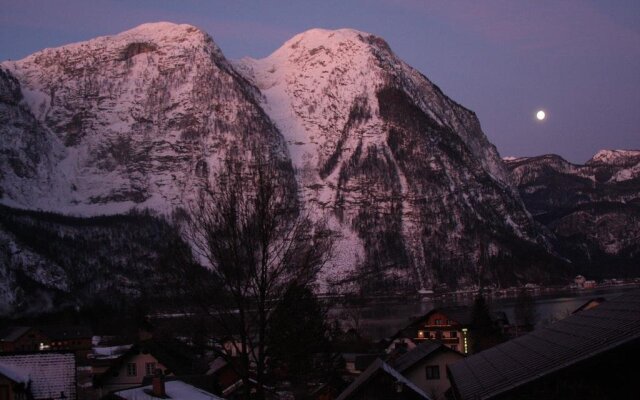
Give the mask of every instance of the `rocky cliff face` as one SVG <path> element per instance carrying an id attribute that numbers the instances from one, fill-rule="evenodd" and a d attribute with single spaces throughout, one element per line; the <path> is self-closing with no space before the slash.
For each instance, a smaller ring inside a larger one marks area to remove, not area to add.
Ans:
<path id="1" fill-rule="evenodd" d="M 14 126 L 4 127 L 1 145 L 11 151 L 24 151 L 23 156 L 8 158 L 8 163 L 16 159 L 2 183 L 4 203 L 20 206 L 85 215 L 124 212 L 135 206 L 152 208 L 165 211 L 184 201 L 183 193 L 192 193 L 200 180 L 208 177 L 220 160 L 236 154 L 250 161 L 255 152 L 271 153 L 286 159 L 286 149 L 279 133 L 255 101 L 259 93 L 234 71 L 209 36 L 192 26 L 159 23 L 144 25 L 112 37 L 104 37 L 55 49 L 46 49 L 19 61 L 3 63 L 0 88 L 4 105 L 12 115 L 7 116 Z"/>
<path id="2" fill-rule="evenodd" d="M 640 151 L 626 150 L 602 150 L 584 165 L 574 165 L 555 155 L 525 158 L 507 159 L 505 163 L 526 205 L 536 219 L 550 228 L 560 242 L 563 252 L 580 266 L 590 267 L 590 272 L 597 275 L 629 274 L 636 268 L 640 254 Z"/>
<path id="3" fill-rule="evenodd" d="M 305 200 L 316 209 L 334 217 L 357 256 L 348 265 L 361 265 L 356 272 L 375 277 L 375 282 L 392 284 L 409 276 L 415 286 L 429 287 L 436 282 L 469 284 L 478 283 L 479 275 L 497 276 L 485 260 L 511 258 L 514 254 L 514 240 L 524 246 L 539 247 L 546 240 L 531 219 L 510 183 L 494 146 L 488 142 L 474 113 L 454 102 L 424 76 L 397 58 L 382 38 L 352 30 L 329 31 L 316 29 L 295 36 L 270 56 L 262 60 L 244 59 L 234 64 L 265 94 L 264 107 L 285 137 Z M 502 273 L 512 278 L 520 272 Z"/>
<path id="4" fill-rule="evenodd" d="M 259 154 L 281 159 L 282 173 L 297 187 L 302 205 L 318 218 L 327 218 L 340 236 L 334 263 L 320 279 L 323 284 L 357 278 L 369 291 L 429 288 L 442 281 L 454 285 L 474 285 L 485 279 L 506 284 L 518 280 L 547 279 L 556 275 L 547 236 L 526 210 L 495 149 L 482 132 L 476 115 L 448 98 L 424 76 L 397 58 L 381 38 L 353 30 L 312 30 L 294 37 L 269 57 L 228 62 L 210 37 L 191 25 L 147 24 L 117 35 L 39 52 L 22 60 L 0 63 L 0 164 L 0 201 L 9 206 L 85 216 L 123 213 L 135 208 L 150 208 L 165 214 L 183 205 L 216 172 L 222 159 L 230 158 L 249 163 Z"/>

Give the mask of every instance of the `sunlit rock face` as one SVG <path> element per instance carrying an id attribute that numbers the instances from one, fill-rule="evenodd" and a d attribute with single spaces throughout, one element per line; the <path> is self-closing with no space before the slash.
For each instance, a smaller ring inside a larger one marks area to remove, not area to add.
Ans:
<path id="1" fill-rule="evenodd" d="M 620 274 L 626 274 L 637 268 L 640 252 L 640 151 L 631 150 L 601 150 L 583 165 L 573 165 L 555 154 L 536 157 L 507 159 L 505 163 L 527 207 L 536 219 L 550 228 L 560 242 L 563 253 L 579 265 L 590 266 L 594 273 L 615 275 L 617 269 Z"/>
<path id="2" fill-rule="evenodd" d="M 208 35 L 193 26 L 158 23 L 143 25 L 120 34 L 38 52 L 22 60 L 1 64 L 5 80 L 19 84 L 21 99 L 20 108 L 13 101 L 15 127 L 4 135 L 3 145 L 11 148 L 16 141 L 44 142 L 30 156 L 30 179 L 44 182 L 11 189 L 12 182 L 26 178 L 20 168 L 15 168 L 3 180 L 3 202 L 46 210 L 65 211 L 82 215 L 123 212 L 133 207 L 148 207 L 164 211 L 181 204 L 185 194 L 193 193 L 198 181 L 214 171 L 220 160 L 235 152 L 250 161 L 253 151 L 271 152 L 286 159 L 286 149 L 280 135 L 256 102 L 258 92 L 234 71 Z"/>
<path id="3" fill-rule="evenodd" d="M 120 34 L 38 52 L 22 60 L 0 64 L 0 165 L 0 202 L 10 206 L 84 216 L 123 213 L 135 208 L 150 208 L 166 215 L 186 204 L 206 181 L 213 178 L 225 158 L 251 163 L 259 154 L 277 158 L 289 185 L 297 187 L 302 206 L 316 219 L 326 219 L 338 235 L 335 257 L 319 279 L 319 289 L 328 290 L 334 282 L 354 278 L 369 291 L 417 290 L 445 282 L 450 285 L 509 284 L 518 281 L 551 279 L 558 274 L 547 233 L 529 216 L 494 146 L 488 142 L 474 113 L 445 96 L 437 86 L 395 56 L 383 39 L 355 30 L 313 30 L 297 35 L 267 58 L 227 61 L 209 35 L 189 25 L 146 24 Z"/>
<path id="4" fill-rule="evenodd" d="M 383 39 L 366 33 L 345 29 L 333 31 L 315 29 L 295 36 L 270 56 L 260 60 L 242 59 L 234 64 L 264 95 L 263 105 L 286 139 L 304 199 L 310 207 L 332 217 L 358 256 L 347 265 L 360 265 L 358 272 L 377 277 L 372 286 L 397 283 L 429 288 L 435 282 L 478 284 L 481 277 L 523 277 L 537 269 L 525 267 L 516 272 L 495 260 L 506 261 L 523 248 L 534 248 L 541 253 L 545 238 L 526 211 L 517 193 L 512 187 L 495 148 L 486 138 L 474 113 L 454 102 L 424 76 L 396 57 Z"/>

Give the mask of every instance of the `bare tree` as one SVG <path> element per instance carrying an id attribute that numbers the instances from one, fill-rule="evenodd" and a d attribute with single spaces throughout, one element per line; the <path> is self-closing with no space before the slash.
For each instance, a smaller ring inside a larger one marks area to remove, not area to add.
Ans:
<path id="1" fill-rule="evenodd" d="M 264 398 L 263 386 L 268 352 L 265 342 L 270 330 L 279 329 L 271 324 L 271 314 L 291 286 L 307 287 L 313 283 L 318 272 L 330 259 L 333 237 L 324 224 L 313 222 L 300 207 L 293 174 L 277 161 L 260 159 L 249 166 L 236 161 L 227 160 L 213 184 L 202 190 L 197 200 L 191 207 L 183 227 L 185 235 L 193 247 L 196 257 L 208 267 L 208 278 L 191 282 L 188 292 L 210 319 L 230 335 L 235 333 L 239 340 L 231 342 L 240 358 L 239 373 L 243 380 L 246 398 L 250 396 L 251 361 L 255 360 L 256 398 Z"/>

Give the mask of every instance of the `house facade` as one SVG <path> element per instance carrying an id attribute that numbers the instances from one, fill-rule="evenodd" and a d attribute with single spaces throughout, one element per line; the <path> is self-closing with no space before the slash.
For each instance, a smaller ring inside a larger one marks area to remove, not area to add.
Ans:
<path id="1" fill-rule="evenodd" d="M 29 395 L 24 378 L 18 375 L 17 371 L 13 371 L 6 367 L 0 364 L 0 400 L 27 400 Z"/>
<path id="2" fill-rule="evenodd" d="M 412 339 L 417 343 L 423 342 L 429 340 L 436 340 L 442 343 L 451 349 L 465 354 L 469 353 L 469 328 L 471 324 L 470 312 L 468 308 L 443 308 L 441 309 L 434 309 L 412 324 L 414 336 Z"/>
<path id="3" fill-rule="evenodd" d="M 428 395 L 434 400 L 444 400 L 446 391 L 450 388 L 450 382 L 447 373 L 447 366 L 463 359 L 464 355 L 439 342 L 425 341 L 418 345 L 412 350 L 394 360 L 389 363 L 402 375 Z"/>
<path id="4" fill-rule="evenodd" d="M 4 329 L 0 332 L 0 352 L 4 353 L 13 352 L 31 352 L 51 349 L 49 348 L 50 339 L 40 330 L 36 328 L 27 326 L 11 326 Z"/>
<path id="5" fill-rule="evenodd" d="M 144 378 L 153 376 L 156 369 L 160 369 L 166 374 L 170 376 L 172 375 L 167 366 L 160 362 L 157 357 L 136 347 L 124 355 L 124 357 L 101 374 L 98 386 L 103 394 L 118 390 L 122 390 L 142 385 Z"/>

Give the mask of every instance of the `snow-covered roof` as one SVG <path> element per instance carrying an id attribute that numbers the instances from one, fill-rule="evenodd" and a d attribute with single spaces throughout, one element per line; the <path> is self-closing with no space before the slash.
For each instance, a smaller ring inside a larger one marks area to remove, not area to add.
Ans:
<path id="1" fill-rule="evenodd" d="M 165 391 L 167 396 L 174 400 L 224 400 L 222 398 L 181 381 L 176 380 L 165 382 Z M 132 400 L 157 400 L 158 398 L 146 392 L 151 392 L 152 385 L 138 387 L 114 392 L 115 395 L 123 399 Z"/>
<path id="2" fill-rule="evenodd" d="M 131 347 L 134 345 L 130 344 L 129 345 L 107 346 L 97 346 L 93 347 L 93 353 L 95 358 L 104 359 L 118 358 L 131 349 Z"/>
<path id="3" fill-rule="evenodd" d="M 73 353 L 48 353 L 17 354 L 11 355 L 0 355 L 0 363 L 6 371 L 11 370 L 19 372 L 15 377 L 21 379 L 21 383 L 26 379 L 31 381 L 30 387 L 33 398 L 58 398 L 62 392 L 69 398 L 76 398 L 75 382 L 76 368 L 75 358 Z"/>
<path id="4" fill-rule="evenodd" d="M 29 380 L 29 375 L 23 371 L 11 365 L 7 365 L 0 361 L 0 375 L 4 376 L 14 382 L 27 384 Z"/>

